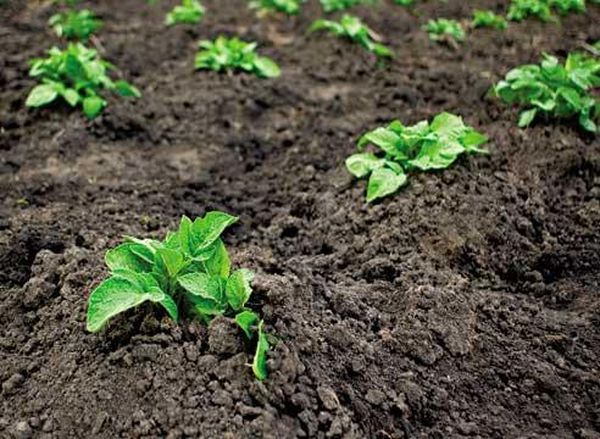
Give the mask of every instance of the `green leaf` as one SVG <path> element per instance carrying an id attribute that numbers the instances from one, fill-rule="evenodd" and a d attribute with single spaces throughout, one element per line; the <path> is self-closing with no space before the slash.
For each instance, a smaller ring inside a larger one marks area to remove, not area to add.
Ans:
<path id="1" fill-rule="evenodd" d="M 255 355 L 253 360 L 252 369 L 257 379 L 262 380 L 267 379 L 268 373 L 266 362 L 266 355 L 269 348 L 267 337 L 263 330 L 264 322 L 261 320 L 258 326 L 258 340 Z"/>
<path id="2" fill-rule="evenodd" d="M 46 84 L 42 84 L 37 86 L 33 88 L 29 94 L 25 104 L 28 107 L 38 107 L 46 105 L 50 103 L 56 99 L 58 95 L 57 91 L 50 85 Z"/>
<path id="3" fill-rule="evenodd" d="M 91 294 L 88 303 L 86 329 L 91 332 L 97 332 L 114 316 L 148 301 L 156 302 L 161 304 L 176 321 L 177 317 L 177 308 L 171 298 L 157 289 L 151 291 L 145 292 L 125 278 L 119 277 L 111 277 L 100 284 Z"/>
<path id="4" fill-rule="evenodd" d="M 156 252 L 157 256 L 158 256 L 157 260 L 162 266 L 170 278 L 175 278 L 180 271 L 184 268 L 185 262 L 183 254 L 179 251 L 174 249 L 166 248 L 159 248 Z"/>
<path id="5" fill-rule="evenodd" d="M 233 310 L 237 311 L 243 308 L 250 297 L 252 292 L 251 283 L 255 275 L 250 270 L 244 269 L 240 269 L 231 274 L 231 275 L 227 281 L 226 288 L 226 294 L 229 304 Z"/>
<path id="6" fill-rule="evenodd" d="M 213 212 L 208 212 L 203 218 L 199 218 L 194 221 L 192 225 L 192 232 L 191 239 L 194 249 L 194 253 L 198 253 L 210 247 L 221 235 L 227 227 L 235 223 L 238 219 L 238 218 L 222 212 L 215 211 Z"/>
<path id="7" fill-rule="evenodd" d="M 358 178 L 364 177 L 374 170 L 383 167 L 385 164 L 385 160 L 377 157 L 372 153 L 359 153 L 351 156 L 346 159 L 346 166 L 349 172 Z"/>
<path id="8" fill-rule="evenodd" d="M 120 95 L 124 97 L 135 97 L 137 98 L 142 97 L 140 91 L 134 86 L 123 80 L 119 80 L 114 83 L 115 91 Z"/>
<path id="9" fill-rule="evenodd" d="M 72 89 L 68 88 L 70 89 L 65 89 L 61 94 L 62 96 L 69 105 L 73 107 L 77 105 L 79 103 L 80 97 L 76 90 Z"/>
<path id="10" fill-rule="evenodd" d="M 382 198 L 395 192 L 403 185 L 407 182 L 407 178 L 405 174 L 399 174 L 387 168 L 381 168 L 373 171 L 369 179 L 367 193 L 367 202 L 371 202 L 379 198 Z"/>
<path id="11" fill-rule="evenodd" d="M 537 109 L 534 108 L 529 110 L 523 111 L 520 115 L 518 123 L 518 126 L 522 128 L 525 127 L 529 126 L 534 119 L 537 113 Z"/>
<path id="12" fill-rule="evenodd" d="M 269 58 L 265 57 L 256 57 L 254 64 L 257 74 L 262 77 L 269 78 L 274 78 L 280 76 L 281 72 L 280 68 L 274 61 Z"/>
<path id="13" fill-rule="evenodd" d="M 105 100 L 98 96 L 90 96 L 83 99 L 83 109 L 84 113 L 88 118 L 92 119 L 99 115 L 103 109 L 106 104 Z"/>
<path id="14" fill-rule="evenodd" d="M 154 258 L 151 252 L 143 245 L 127 242 L 129 243 L 124 243 L 106 252 L 105 259 L 106 265 L 112 270 L 124 269 L 136 272 L 150 272 L 152 269 L 152 262 Z"/>
<path id="15" fill-rule="evenodd" d="M 212 275 L 217 276 L 224 278 L 229 277 L 231 264 L 229 256 L 225 246 L 221 239 L 216 240 L 216 248 L 214 252 L 210 258 L 205 261 L 205 266 L 208 273 Z"/>
<path id="16" fill-rule="evenodd" d="M 375 145 L 379 147 L 383 150 L 389 153 L 395 151 L 396 147 L 400 140 L 399 135 L 387 128 L 381 127 L 362 135 L 358 142 L 358 147 L 361 148 L 366 145 L 370 143 Z"/>
<path id="17" fill-rule="evenodd" d="M 203 273 L 196 272 L 179 276 L 177 280 L 180 286 L 185 289 L 188 293 L 205 299 L 214 301 L 218 305 L 225 303 L 224 291 L 222 282 L 220 278 Z"/>
<path id="18" fill-rule="evenodd" d="M 252 338 L 252 334 L 251 330 L 254 325 L 260 320 L 257 314 L 253 312 L 248 310 L 244 310 L 235 316 L 235 320 L 236 322 L 244 332 L 247 338 L 250 339 Z"/>

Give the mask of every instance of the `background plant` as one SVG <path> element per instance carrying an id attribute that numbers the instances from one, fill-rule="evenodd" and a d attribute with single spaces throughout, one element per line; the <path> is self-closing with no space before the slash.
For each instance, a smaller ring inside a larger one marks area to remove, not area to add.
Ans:
<path id="1" fill-rule="evenodd" d="M 55 14 L 49 20 L 49 24 L 59 37 L 64 37 L 69 40 L 75 40 L 87 42 L 91 35 L 97 32 L 101 28 L 103 24 L 101 20 L 97 18 L 93 12 L 87 9 L 77 11 L 71 10 Z"/>
<path id="2" fill-rule="evenodd" d="M 181 4 L 174 7 L 167 15 L 165 19 L 165 24 L 169 26 L 177 24 L 198 24 L 206 12 L 202 4 L 197 0 L 182 0 Z"/>
<path id="3" fill-rule="evenodd" d="M 430 19 L 423 29 L 428 32 L 430 40 L 437 41 L 447 41 L 449 40 L 457 42 L 461 42 L 465 40 L 466 34 L 462 26 L 458 21 L 451 19 L 440 18 L 438 19 Z"/>
<path id="4" fill-rule="evenodd" d="M 478 147 L 487 142 L 488 138 L 471 127 L 465 125 L 461 117 L 448 113 L 441 113 L 434 118 L 432 122 L 422 121 L 412 126 L 406 126 L 397 120 L 384 127 L 378 128 L 363 135 L 358 142 L 358 153 L 346 158 L 346 168 L 357 178 L 368 178 L 367 193 L 367 201 L 370 202 L 394 193 L 407 182 L 407 173 L 414 170 L 425 171 L 448 168 L 462 153 L 487 153 Z M 364 147 L 369 144 L 373 145 L 378 149 L 374 152 L 364 152 Z"/>
<path id="5" fill-rule="evenodd" d="M 295 15 L 299 13 L 303 0 L 251 0 L 249 3 L 249 7 L 252 9 L 256 9 L 262 13 L 279 12 L 284 13 L 290 15 Z"/>
<path id="6" fill-rule="evenodd" d="M 384 45 L 375 41 L 379 36 L 362 22 L 359 18 L 348 14 L 344 14 L 339 22 L 323 19 L 319 19 L 314 22 L 310 28 L 311 32 L 323 30 L 339 37 L 344 37 L 358 43 L 366 49 L 380 57 L 393 57 L 393 52 Z"/>
<path id="7" fill-rule="evenodd" d="M 26 107 L 40 107 L 45 106 L 60 98 L 73 107 L 81 105 L 86 116 L 93 119 L 103 110 L 107 103 L 100 93 L 104 90 L 112 91 L 122 96 L 129 97 L 141 97 L 140 92 L 133 86 L 127 82 L 122 80 L 113 81 L 108 75 L 108 71 L 113 68 L 112 64 L 100 59 L 96 50 L 86 48 L 82 43 L 72 43 L 63 51 L 55 47 L 49 50 L 47 58 L 31 59 L 29 75 L 42 83 L 32 89 L 26 101 Z"/>
<path id="8" fill-rule="evenodd" d="M 222 212 L 210 212 L 194 221 L 184 216 L 177 231 L 168 233 L 163 241 L 127 237 L 124 243 L 106 252 L 105 261 L 111 272 L 110 277 L 102 282 L 90 295 L 87 313 L 87 329 L 92 333 L 102 329 L 112 317 L 148 301 L 160 305 L 173 320 L 177 321 L 181 314 L 209 323 L 214 317 L 223 315 L 233 317 L 248 338 L 253 338 L 254 332 L 257 337 L 257 346 L 253 368 L 256 377 L 263 380 L 267 374 L 265 360 L 268 343 L 262 328 L 263 324 L 258 315 L 246 307 L 252 292 L 251 283 L 254 275 L 248 269 L 231 270 L 230 258 L 221 237 L 226 228 L 236 222 L 237 218 Z"/>
<path id="9" fill-rule="evenodd" d="M 342 10 L 348 9 L 354 6 L 362 4 L 373 4 L 377 0 L 320 0 L 323 10 L 327 13 Z"/>
<path id="10" fill-rule="evenodd" d="M 475 10 L 473 14 L 472 25 L 475 28 L 487 27 L 496 29 L 501 30 L 505 30 L 508 26 L 507 20 L 503 16 L 496 14 L 492 11 L 486 10 Z"/>
<path id="11" fill-rule="evenodd" d="M 600 100 L 591 93 L 591 89 L 600 86 L 600 60 L 577 53 L 568 55 L 564 65 L 560 64 L 556 57 L 545 54 L 540 65 L 523 65 L 508 72 L 504 80 L 500 81 L 494 88 L 494 93 L 507 103 L 520 105 L 526 108 L 520 115 L 518 125 L 525 128 L 539 115 L 561 119 L 577 117 L 580 125 L 587 131 L 596 132 L 597 127 L 594 121 L 600 114 Z"/>
<path id="12" fill-rule="evenodd" d="M 196 69 L 208 69 L 216 71 L 225 71 L 240 70 L 252 73 L 263 78 L 272 78 L 280 75 L 280 69 L 276 63 L 269 58 L 257 55 L 255 51 L 258 43 L 248 43 L 236 38 L 229 39 L 221 36 L 214 41 L 203 40 L 199 44 L 201 50 L 196 54 L 195 65 Z"/>

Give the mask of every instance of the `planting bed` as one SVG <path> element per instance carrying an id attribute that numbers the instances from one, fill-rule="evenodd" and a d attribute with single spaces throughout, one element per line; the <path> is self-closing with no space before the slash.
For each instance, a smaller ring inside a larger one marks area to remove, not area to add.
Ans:
<path id="1" fill-rule="evenodd" d="M 508 31 L 477 30 L 456 50 L 430 42 L 420 27 L 429 17 L 468 18 L 475 7 L 500 8 L 505 1 L 424 1 L 411 12 L 392 3 L 354 9 L 398 54 L 385 68 L 358 46 L 324 35 L 307 35 L 305 31 L 321 10 L 309 1 L 300 17 L 257 19 L 242 0 L 204 0 L 208 12 L 199 26 L 163 27 L 164 15 L 174 4 L 165 0 L 152 7 L 141 0 L 88 2 L 106 23 L 97 40 L 104 56 L 144 93 L 140 100 L 112 99 L 103 115 L 91 122 L 65 106 L 35 111 L 24 109 L 25 99 L 34 82 L 27 77 L 27 61 L 57 43 L 45 24 L 54 9 L 38 1 L 8 0 L 0 9 L 0 437 L 121 437 L 292 438 L 296 437 L 393 438 L 598 438 L 600 426 L 600 140 L 569 124 L 537 123 L 525 131 L 515 127 L 518 111 L 485 96 L 488 88 L 514 66 L 538 61 L 543 51 L 564 55 L 582 43 L 600 40 L 600 8 L 590 6 L 587 15 L 570 15 L 558 25 L 530 21 L 511 25 Z M 176 226 L 182 213 L 194 217 L 216 208 L 240 216 L 240 222 L 223 236 L 236 265 L 256 271 L 252 304 L 279 341 L 269 354 L 270 378 L 258 383 L 248 365 L 253 355 L 236 328 L 221 318 L 207 328 L 198 323 L 172 324 L 159 308 L 145 307 L 118 317 L 100 334 L 85 333 L 86 300 L 92 288 L 107 276 L 102 254 L 125 234 L 160 237 Z M 408 187 L 376 204 L 365 204 L 365 181 L 355 182 L 342 164 L 363 132 L 397 118 L 411 124 L 445 110 L 454 112 L 491 138 L 489 156 L 463 157 L 448 171 L 412 176 Z M 196 41 L 223 33 L 261 42 L 259 51 L 280 63 L 282 76 L 273 80 L 192 70 Z"/>

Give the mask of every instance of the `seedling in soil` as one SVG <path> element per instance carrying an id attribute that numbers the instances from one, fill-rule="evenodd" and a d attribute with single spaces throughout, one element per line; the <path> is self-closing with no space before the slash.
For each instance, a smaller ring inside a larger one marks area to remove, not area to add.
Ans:
<path id="1" fill-rule="evenodd" d="M 507 14 L 507 18 L 512 21 L 521 21 L 532 16 L 546 22 L 555 20 L 555 18 L 551 11 L 548 0 L 512 0 Z"/>
<path id="2" fill-rule="evenodd" d="M 172 11 L 168 13 L 165 19 L 165 25 L 170 26 L 177 24 L 196 24 L 200 22 L 205 13 L 205 10 L 201 3 L 197 0 L 182 0 L 181 4 L 174 7 Z"/>
<path id="3" fill-rule="evenodd" d="M 85 42 L 89 40 L 90 36 L 98 31 L 102 26 L 102 21 L 96 17 L 94 13 L 87 9 L 78 11 L 72 10 L 56 14 L 51 17 L 48 24 L 53 28 L 57 36 L 66 38 L 68 40 L 76 40 Z"/>
<path id="4" fill-rule="evenodd" d="M 549 0 L 550 6 L 554 9 L 561 15 L 566 15 L 572 12 L 578 13 L 585 12 L 586 9 L 585 0 Z"/>
<path id="5" fill-rule="evenodd" d="M 539 115 L 547 118 L 568 119 L 577 117 L 581 127 L 590 132 L 597 132 L 597 127 L 595 122 L 600 116 L 600 99 L 595 97 L 592 93 L 592 89 L 600 86 L 600 59 L 595 59 L 579 53 L 573 53 L 568 56 L 563 66 L 556 57 L 545 54 L 540 65 L 524 65 L 508 72 L 504 80 L 500 81 L 493 89 L 494 93 L 507 103 L 520 105 L 526 108 L 520 115 L 518 125 L 522 127 L 528 127 Z"/>
<path id="6" fill-rule="evenodd" d="M 357 178 L 369 178 L 367 189 L 367 203 L 392 194 L 407 183 L 407 173 L 414 171 L 428 171 L 448 168 L 462 153 L 488 153 L 479 147 L 488 141 L 487 137 L 464 123 L 461 117 L 448 113 L 441 113 L 434 118 L 432 122 L 422 121 L 412 126 L 405 126 L 397 120 L 384 127 L 378 128 L 363 135 L 358 142 L 358 148 L 360 152 L 347 158 L 345 167 Z M 364 147 L 370 144 L 378 148 L 376 152 L 365 152 Z"/>
<path id="7" fill-rule="evenodd" d="M 284 13 L 288 15 L 297 15 L 300 11 L 301 3 L 303 3 L 303 0 L 252 0 L 249 4 L 249 8 L 258 10 L 262 14 L 267 14 L 273 12 L 279 12 Z"/>
<path id="8" fill-rule="evenodd" d="M 377 42 L 380 38 L 375 32 L 368 27 L 357 17 L 350 15 L 344 14 L 339 22 L 323 19 L 319 19 L 314 22 L 310 29 L 311 32 L 323 30 L 327 31 L 332 34 L 339 37 L 344 37 L 358 43 L 366 49 L 379 57 L 393 57 L 393 52 L 384 45 Z"/>
<path id="9" fill-rule="evenodd" d="M 124 97 L 140 97 L 141 95 L 137 88 L 122 80 L 113 81 L 108 75 L 108 71 L 113 68 L 112 64 L 102 60 L 96 50 L 87 48 L 82 43 L 70 43 L 64 52 L 55 47 L 49 50 L 47 58 L 33 59 L 30 63 L 29 75 L 38 79 L 41 83 L 32 89 L 26 101 L 26 107 L 40 107 L 48 105 L 60 98 L 73 107 L 81 105 L 86 116 L 91 119 L 101 113 L 107 103 L 100 93 L 104 90 L 112 91 Z"/>
<path id="10" fill-rule="evenodd" d="M 320 0 L 323 10 L 328 13 L 336 11 L 348 9 L 354 6 L 361 4 L 369 4 L 374 3 L 375 0 Z"/>
<path id="11" fill-rule="evenodd" d="M 414 0 L 394 0 L 394 3 L 398 5 L 408 7 L 406 6 L 411 6 L 414 4 Z"/>
<path id="12" fill-rule="evenodd" d="M 458 21 L 450 19 L 441 18 L 436 20 L 431 20 L 422 28 L 429 33 L 429 38 L 433 41 L 442 41 L 454 43 L 458 42 L 462 42 L 466 39 L 466 34 L 462 26 Z"/>
<path id="13" fill-rule="evenodd" d="M 112 317 L 148 301 L 160 305 L 173 320 L 177 321 L 181 315 L 208 323 L 216 316 L 228 316 L 234 318 L 249 340 L 257 336 L 257 345 L 253 368 L 255 375 L 260 379 L 266 378 L 265 354 L 268 349 L 268 342 L 262 329 L 263 323 L 256 313 L 245 307 L 252 293 L 253 273 L 245 268 L 231 272 L 230 258 L 221 237 L 225 229 L 237 221 L 237 217 L 215 211 L 193 221 L 184 216 L 177 231 L 168 233 L 163 241 L 128 237 L 124 243 L 106 252 L 105 261 L 112 275 L 93 290 L 89 298 L 87 314 L 87 331 L 94 332 L 101 330 Z"/>
<path id="14" fill-rule="evenodd" d="M 229 39 L 221 36 L 214 41 L 203 40 L 198 44 L 201 49 L 196 55 L 195 64 L 196 69 L 208 69 L 216 71 L 227 71 L 240 70 L 252 73 L 261 78 L 271 78 L 280 76 L 280 68 L 274 61 L 267 57 L 259 56 L 255 51 L 257 43 L 248 43 L 236 38 Z"/>
<path id="15" fill-rule="evenodd" d="M 475 28 L 480 28 L 485 27 L 492 28 L 500 30 L 505 30 L 508 26 L 507 20 L 502 16 L 488 10 L 475 10 L 473 14 L 472 26 Z"/>

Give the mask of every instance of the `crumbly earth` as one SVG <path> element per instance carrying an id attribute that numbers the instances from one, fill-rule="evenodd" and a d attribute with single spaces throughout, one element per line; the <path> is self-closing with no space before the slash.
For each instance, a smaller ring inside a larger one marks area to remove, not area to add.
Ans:
<path id="1" fill-rule="evenodd" d="M 555 25 L 529 20 L 506 31 L 475 30 L 458 50 L 429 42 L 420 26 L 430 17 L 466 18 L 476 6 L 502 11 L 503 1 L 421 1 L 413 11 L 388 3 L 354 9 L 396 50 L 397 58 L 383 66 L 359 47 L 324 35 L 307 35 L 306 28 L 320 13 L 315 1 L 308 2 L 300 18 L 256 18 L 242 0 L 203 0 L 208 14 L 199 26 L 163 27 L 164 13 L 177 2 L 164 0 L 151 7 L 141 0 L 106 0 L 92 6 L 106 22 L 95 43 L 121 74 L 141 88 L 144 97 L 136 102 L 112 97 L 105 113 L 92 122 L 64 106 L 35 111 L 24 109 L 24 99 L 34 83 L 27 75 L 27 61 L 58 42 L 45 23 L 55 9 L 45 1 L 5 0 L 0 7 L 0 437 L 24 438 L 127 437 L 280 438 L 600 438 L 600 141 L 568 123 L 538 123 L 524 131 L 515 126 L 518 111 L 485 96 L 491 84 L 516 65 L 537 61 L 543 51 L 562 55 L 600 37 L 600 8 L 591 5 L 587 15 L 571 15 Z M 175 325 L 157 308 L 144 307 L 117 318 L 99 335 L 84 332 L 86 300 L 92 288 L 107 275 L 102 254 L 126 235 L 162 237 L 184 214 L 194 217 L 214 208 L 239 215 L 241 221 L 224 236 L 236 265 L 257 272 L 252 307 L 260 312 L 279 343 L 269 354 L 270 379 L 257 383 L 248 365 L 253 352 L 229 321 L 220 319 L 208 328 L 190 321 Z M 490 135 L 489 155 L 466 157 L 447 171 L 411 176 L 409 187 L 373 205 L 365 204 L 365 183 L 352 180 L 342 165 L 361 133 L 395 118 L 411 124 L 445 110 L 460 113 L 469 124 Z M 277 60 L 284 71 L 279 79 L 262 80 L 244 74 L 224 75 L 192 69 L 196 41 L 221 34 L 238 35 L 261 43 L 260 52 Z"/>

